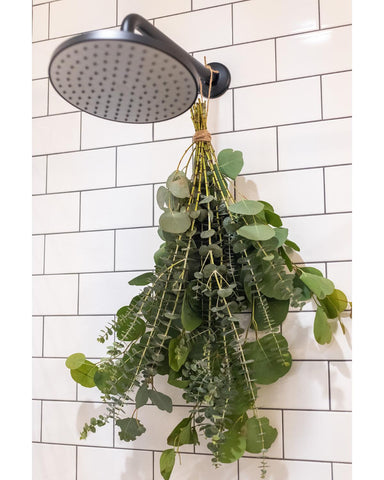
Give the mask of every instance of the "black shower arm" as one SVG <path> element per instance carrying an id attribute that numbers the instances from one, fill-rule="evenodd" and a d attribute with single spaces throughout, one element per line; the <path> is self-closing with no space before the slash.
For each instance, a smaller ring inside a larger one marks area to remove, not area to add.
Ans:
<path id="1" fill-rule="evenodd" d="M 129 14 L 124 19 L 121 25 L 121 30 L 132 33 L 136 30 L 151 37 L 152 38 L 163 42 L 173 49 L 176 57 L 183 57 L 187 56 L 196 69 L 202 81 L 203 82 L 208 84 L 210 79 L 211 71 L 188 53 L 144 18 L 137 14 Z M 215 84 L 218 74 L 213 73 L 212 83 Z"/>

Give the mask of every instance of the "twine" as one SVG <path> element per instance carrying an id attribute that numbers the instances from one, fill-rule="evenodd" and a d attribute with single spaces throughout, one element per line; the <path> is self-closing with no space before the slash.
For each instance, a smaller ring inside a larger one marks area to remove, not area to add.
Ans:
<path id="1" fill-rule="evenodd" d="M 193 142 L 195 143 L 200 141 L 203 142 L 210 142 L 211 140 L 211 135 L 207 129 L 197 130 L 193 137 Z"/>

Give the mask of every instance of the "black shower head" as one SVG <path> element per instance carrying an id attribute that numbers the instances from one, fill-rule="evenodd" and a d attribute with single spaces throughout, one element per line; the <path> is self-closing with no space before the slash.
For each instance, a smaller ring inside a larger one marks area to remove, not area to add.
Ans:
<path id="1" fill-rule="evenodd" d="M 190 108 L 195 101 L 199 91 L 201 81 L 203 96 L 208 96 L 211 70 L 199 62 L 142 17 L 136 14 L 130 14 L 124 19 L 120 30 L 101 30 L 82 34 L 67 40 L 56 49 L 51 59 L 49 67 L 49 78 L 56 91 L 67 101 L 79 109 L 96 116 L 110 120 L 129 123 L 152 123 L 170 119 L 181 114 Z M 212 74 L 211 99 L 220 96 L 227 90 L 230 82 L 230 74 L 227 68 L 219 63 L 209 63 L 210 68 L 217 72 Z"/>

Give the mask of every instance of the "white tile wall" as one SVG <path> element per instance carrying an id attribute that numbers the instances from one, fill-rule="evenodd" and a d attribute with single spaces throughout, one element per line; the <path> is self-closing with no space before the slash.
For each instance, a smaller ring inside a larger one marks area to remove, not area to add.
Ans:
<path id="1" fill-rule="evenodd" d="M 285 0 L 251 0 L 253 1 L 235 3 L 233 7 L 234 19 L 234 42 L 238 43 L 292 34 L 312 30 L 318 28 L 318 7 L 317 0 L 291 0 L 288 2 Z"/>
<path id="2" fill-rule="evenodd" d="M 48 156 L 48 167 L 47 190 L 48 193 L 102 188 L 115 186 L 115 172 L 116 152 L 114 148 L 108 148 L 106 149 L 94 150 L 55 155 Z"/>
<path id="3" fill-rule="evenodd" d="M 334 118 L 346 116 L 351 116 L 352 112 L 352 106 L 351 102 L 352 96 L 352 72 L 343 72 L 334 74 L 324 75 L 322 78 L 322 86 L 323 112 L 324 118 Z"/>
<path id="4" fill-rule="evenodd" d="M 323 172 L 319 169 L 308 169 L 298 171 L 266 173 L 255 175 L 249 175 L 241 176 L 236 180 L 237 192 L 238 197 L 266 201 L 272 204 L 276 212 L 280 215 L 295 215 L 317 213 L 324 213 Z M 294 196 L 291 192 L 295 192 Z"/>
<path id="5" fill-rule="evenodd" d="M 325 182 L 326 204 L 326 211 L 329 213 L 333 212 L 352 211 L 352 191 L 351 187 L 352 179 L 352 170 L 351 166 L 341 166 L 339 167 L 331 167 L 325 169 Z"/>
<path id="6" fill-rule="evenodd" d="M 277 40 L 277 69 L 278 79 L 283 79 L 313 75 L 341 70 L 347 70 L 351 68 L 352 57 L 351 54 L 351 27 L 344 27 L 281 38 Z"/>
<path id="7" fill-rule="evenodd" d="M 33 217 L 33 233 L 47 233 L 71 231 L 75 231 L 79 229 L 79 193 L 63 193 L 65 194 L 42 195 L 34 196 L 32 201 Z"/>
<path id="8" fill-rule="evenodd" d="M 308 459 L 328 461 L 351 462 L 351 414 L 343 412 L 328 412 L 288 411 L 284 411 L 284 436 L 285 454 L 287 458 L 294 459 Z"/>
<path id="9" fill-rule="evenodd" d="M 209 48 L 224 46 L 231 44 L 232 35 L 231 28 L 231 10 L 230 6 L 224 6 L 213 9 L 208 9 L 162 18 L 155 20 L 155 26 L 168 36 L 174 41 L 187 51 L 203 50 Z"/>
<path id="10" fill-rule="evenodd" d="M 329 121 L 308 123 L 289 126 L 279 127 L 278 131 L 279 141 L 279 164 L 281 169 L 290 169 L 319 166 L 344 164 L 351 162 L 351 119 L 342 119 Z"/>
<path id="11" fill-rule="evenodd" d="M 234 91 L 235 103 L 235 129 L 238 130 L 294 123 L 321 119 L 321 113 L 320 84 L 319 78 L 311 78 L 273 83 L 255 86 L 240 88 Z"/>
<path id="12" fill-rule="evenodd" d="M 109 271 L 113 270 L 114 262 L 114 231 L 103 231 L 101 232 L 90 232 L 50 235 L 46 237 L 45 258 L 45 273 L 65 273 L 80 272 Z"/>
<path id="13" fill-rule="evenodd" d="M 46 168 L 47 156 L 38 156 L 32 158 L 32 194 L 39 194 L 46 193 Z"/>
<path id="14" fill-rule="evenodd" d="M 148 226 L 152 224 L 152 185 L 142 186 L 113 189 L 98 190 L 83 192 L 81 202 L 81 230 L 92 230 L 116 228 Z"/>
<path id="15" fill-rule="evenodd" d="M 153 254 L 160 246 L 163 242 L 157 234 L 157 228 L 146 228 L 144 229 L 136 229 L 120 230 L 116 232 L 116 270 L 149 270 L 153 269 L 154 263 Z M 140 250 L 138 247 L 140 244 Z"/>
<path id="16" fill-rule="evenodd" d="M 74 480 L 76 473 L 76 447 L 64 445 L 54 445 L 34 443 L 32 450 L 33 456 L 33 465 L 32 474 L 33 480 L 52 480 L 53 478 L 56 480 Z"/>
<path id="17" fill-rule="evenodd" d="M 116 25 L 116 0 L 83 0 L 80 2 L 77 0 L 64 0 L 66 1 L 53 2 L 50 7 L 50 34 L 51 38 L 74 34 L 96 29 L 112 27 Z"/>
<path id="18" fill-rule="evenodd" d="M 32 432 L 34 443 L 33 480 L 104 480 L 107 476 L 118 479 L 160 480 L 159 462 L 160 450 L 165 447 L 164 425 L 168 430 L 189 411 L 179 390 L 168 385 L 164 376 L 156 380 L 156 388 L 172 397 L 176 409 L 171 416 L 149 405 L 139 413 L 149 432 L 132 444 L 121 444 L 110 423 L 85 443 L 78 438 L 84 422 L 104 409 L 98 390 L 74 385 L 63 362 L 70 353 L 82 352 L 95 361 L 104 356 L 108 345 L 97 342 L 97 336 L 121 306 L 126 305 L 141 288 L 127 285 L 130 278 L 153 268 L 153 254 L 160 242 L 155 226 L 160 212 L 153 197 L 159 185 L 163 184 L 188 146 L 194 133 L 189 112 L 169 121 L 151 125 L 130 125 L 107 121 L 82 113 L 61 98 L 48 82 L 48 63 L 55 47 L 78 32 L 102 28 L 117 28 L 125 15 L 134 12 L 155 20 L 155 25 L 201 61 L 220 61 L 230 68 L 232 79 L 229 92 L 210 102 L 209 127 L 217 153 L 227 147 L 244 152 L 244 167 L 237 187 L 250 198 L 270 200 L 290 231 L 290 237 L 303 248 L 294 260 L 317 267 L 351 297 L 350 199 L 351 125 L 351 99 L 350 40 L 351 2 L 347 0 L 130 0 L 33 0 L 33 117 L 33 184 L 33 323 L 32 334 L 35 377 Z M 334 339 L 330 345 L 319 346 L 313 338 L 314 304 L 308 304 L 302 312 L 291 311 L 282 327 L 294 360 L 290 373 L 274 385 L 261 387 L 259 394 L 260 413 L 268 416 L 280 434 L 268 454 L 268 479 L 273 480 L 351 480 L 350 451 L 350 387 L 352 320 L 345 313 L 346 336 L 333 321 Z M 197 480 L 251 480 L 259 476 L 260 456 L 250 454 L 237 463 L 214 469 L 205 441 L 194 450 L 187 446 L 170 479 Z"/>
<path id="19" fill-rule="evenodd" d="M 104 344 L 97 342 L 97 338 L 104 327 L 113 320 L 113 316 L 47 316 L 44 321 L 44 354 L 48 357 L 66 357 L 73 353 L 80 352 L 86 353 L 88 358 L 94 358 L 101 357 L 105 354 L 107 342 Z"/>
<path id="20" fill-rule="evenodd" d="M 191 0 L 162 0 L 161 2 L 157 1 L 129 0 L 119 0 L 118 5 L 118 13 L 119 23 L 121 23 L 126 15 L 132 13 L 136 13 L 146 18 L 152 18 L 165 16 L 190 11 L 191 9 Z"/>
<path id="21" fill-rule="evenodd" d="M 96 448 L 90 448 L 80 447 L 78 450 L 78 480 L 89 480 L 90 477 L 94 480 L 105 480 L 106 478 L 126 480 L 135 472 L 135 480 L 146 480 L 152 477 L 152 452 L 122 450 L 118 449 Z"/>

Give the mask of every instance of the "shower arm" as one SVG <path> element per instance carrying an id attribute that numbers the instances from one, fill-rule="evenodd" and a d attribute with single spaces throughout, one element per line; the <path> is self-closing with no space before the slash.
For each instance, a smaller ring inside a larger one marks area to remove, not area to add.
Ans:
<path id="1" fill-rule="evenodd" d="M 174 52 L 176 58 L 188 58 L 190 63 L 191 61 L 201 79 L 203 84 L 208 85 L 210 81 L 211 71 L 210 69 L 206 67 L 159 30 L 143 17 L 137 14 L 129 14 L 124 19 L 121 25 L 121 30 L 126 32 L 133 33 L 137 30 L 142 33 L 147 35 L 153 39 L 161 41 L 168 45 Z M 213 73 L 212 80 L 213 87 L 217 83 L 220 73 Z M 213 63 L 212 65 L 213 69 L 215 69 Z"/>

